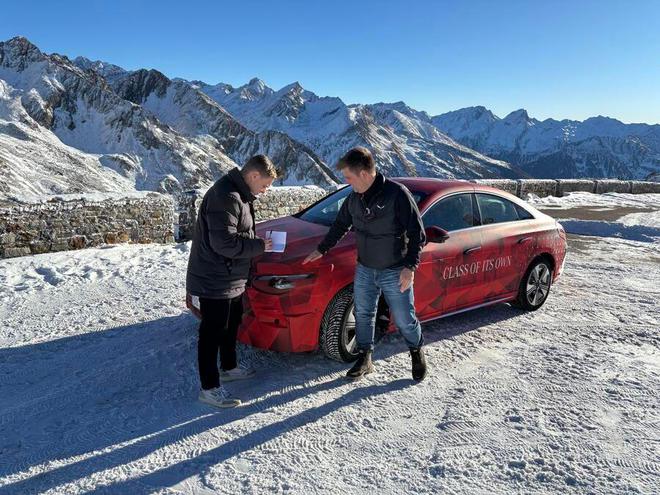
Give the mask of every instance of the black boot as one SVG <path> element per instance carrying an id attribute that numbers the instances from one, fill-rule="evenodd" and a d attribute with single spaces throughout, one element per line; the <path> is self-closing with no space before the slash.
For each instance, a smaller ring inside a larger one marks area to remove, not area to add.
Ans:
<path id="1" fill-rule="evenodd" d="M 426 375 L 427 371 L 425 356 L 422 347 L 414 348 L 410 347 L 410 351 L 412 362 L 412 376 L 415 381 L 420 381 L 424 379 Z"/>
<path id="2" fill-rule="evenodd" d="M 359 379 L 365 375 L 374 371 L 374 367 L 372 361 L 372 350 L 360 350 L 358 359 L 352 367 L 346 374 L 347 378 L 355 380 Z"/>

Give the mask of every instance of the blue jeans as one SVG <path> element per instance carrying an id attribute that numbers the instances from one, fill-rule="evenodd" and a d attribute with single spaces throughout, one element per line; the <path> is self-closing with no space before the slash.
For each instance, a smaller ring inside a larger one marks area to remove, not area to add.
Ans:
<path id="1" fill-rule="evenodd" d="M 369 268 L 358 263 L 356 268 L 354 282 L 354 294 L 357 348 L 361 350 L 373 350 L 376 313 L 379 297 L 382 292 L 391 312 L 395 325 L 406 341 L 409 347 L 420 347 L 423 341 L 420 324 L 415 314 L 414 303 L 413 287 L 408 288 L 405 292 L 401 292 L 399 280 L 402 267 L 380 270 Z"/>

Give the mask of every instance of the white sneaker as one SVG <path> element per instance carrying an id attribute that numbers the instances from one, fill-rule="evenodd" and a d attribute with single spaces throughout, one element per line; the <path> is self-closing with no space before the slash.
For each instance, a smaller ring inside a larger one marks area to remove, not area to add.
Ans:
<path id="1" fill-rule="evenodd" d="M 219 408 L 230 408 L 238 406 L 242 403 L 240 400 L 232 397 L 228 391 L 222 386 L 215 388 L 206 390 L 202 389 L 199 394 L 198 398 L 200 401 Z"/>
<path id="2" fill-rule="evenodd" d="M 228 382 L 236 380 L 240 380 L 252 378 L 257 372 L 252 368 L 246 368 L 238 366 L 230 370 L 221 370 L 219 374 L 220 381 L 224 382 Z"/>

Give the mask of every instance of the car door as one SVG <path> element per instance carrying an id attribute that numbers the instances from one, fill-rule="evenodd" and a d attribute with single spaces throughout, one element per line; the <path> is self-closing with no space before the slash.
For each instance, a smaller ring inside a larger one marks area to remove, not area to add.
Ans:
<path id="1" fill-rule="evenodd" d="M 481 289 L 484 300 L 490 300 L 511 295 L 517 293 L 519 281 L 529 261 L 529 255 L 533 252 L 536 240 L 533 234 L 533 222 L 525 221 L 533 218 L 528 212 L 510 200 L 495 194 L 477 192 L 476 197 L 481 223 L 481 237 L 483 256 L 482 279 Z"/>
<path id="2" fill-rule="evenodd" d="M 449 232 L 449 237 L 442 243 L 428 242 L 421 254 L 420 266 L 415 277 L 415 295 L 418 314 L 422 319 L 429 319 L 473 304 L 476 298 L 474 289 L 478 279 L 475 267 L 480 258 L 481 242 L 476 214 L 476 206 L 471 192 L 460 192 L 441 198 L 424 211 L 422 217 L 425 228 L 433 226 L 439 227 Z"/>

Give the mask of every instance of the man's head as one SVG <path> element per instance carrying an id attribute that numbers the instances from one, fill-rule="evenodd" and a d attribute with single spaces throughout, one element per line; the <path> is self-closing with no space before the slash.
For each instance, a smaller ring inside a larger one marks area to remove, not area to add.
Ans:
<path id="1" fill-rule="evenodd" d="M 275 166 L 267 156 L 263 155 L 255 155 L 247 161 L 241 170 L 241 173 L 252 194 L 256 196 L 265 192 L 271 186 L 273 182 L 278 176 L 278 172 Z"/>
<path id="2" fill-rule="evenodd" d="M 338 162 L 336 168 L 342 172 L 346 183 L 352 186 L 354 191 L 358 193 L 364 193 L 373 183 L 376 176 L 376 166 L 371 152 L 366 147 L 355 147 L 347 152 Z"/>

